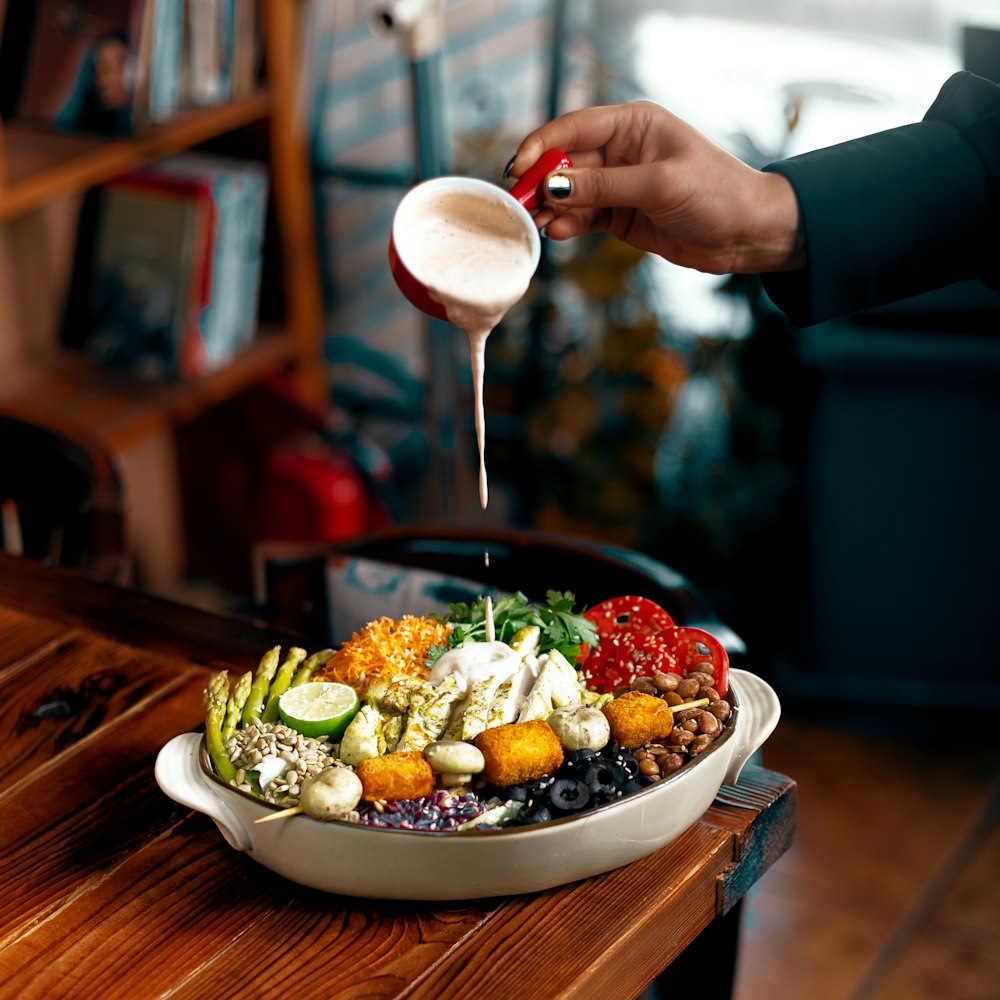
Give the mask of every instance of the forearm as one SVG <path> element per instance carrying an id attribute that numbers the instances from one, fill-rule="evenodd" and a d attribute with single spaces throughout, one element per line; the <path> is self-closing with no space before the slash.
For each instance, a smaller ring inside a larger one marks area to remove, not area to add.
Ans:
<path id="1" fill-rule="evenodd" d="M 747 194 L 746 230 L 741 241 L 742 255 L 735 261 L 734 273 L 762 273 L 800 271 L 805 268 L 804 232 L 799 205 L 794 189 L 788 179 L 778 172 L 757 172 L 752 188 Z"/>
<path id="2" fill-rule="evenodd" d="M 939 98 L 924 121 L 774 163 L 765 170 L 785 176 L 794 190 L 800 206 L 806 267 L 800 273 L 764 275 L 764 285 L 772 299 L 797 325 L 807 325 L 901 299 L 972 277 L 995 281 L 998 243 L 997 208 L 991 188 L 990 167 L 962 131 L 966 123 L 989 117 L 992 95 L 987 89 L 976 92 L 978 107 L 934 110 L 948 101 Z M 941 93 L 947 96 L 955 79 Z M 973 89 L 986 81 L 972 81 Z"/>

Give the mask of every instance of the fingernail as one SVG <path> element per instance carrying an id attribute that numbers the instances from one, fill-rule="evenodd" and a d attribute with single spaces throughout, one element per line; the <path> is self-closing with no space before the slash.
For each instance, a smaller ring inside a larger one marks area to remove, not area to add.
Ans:
<path id="1" fill-rule="evenodd" d="M 548 229 L 550 225 L 546 224 L 539 229 L 539 236 L 544 239 L 548 239 Z"/>
<path id="2" fill-rule="evenodd" d="M 548 196 L 557 200 L 562 200 L 570 196 L 573 189 L 573 185 L 571 179 L 561 174 L 554 174 L 546 181 L 546 188 Z"/>
<path id="3" fill-rule="evenodd" d="M 504 168 L 502 176 L 504 180 L 509 179 L 511 170 L 514 163 L 516 159 L 516 153 L 515 156 L 512 156 Z"/>

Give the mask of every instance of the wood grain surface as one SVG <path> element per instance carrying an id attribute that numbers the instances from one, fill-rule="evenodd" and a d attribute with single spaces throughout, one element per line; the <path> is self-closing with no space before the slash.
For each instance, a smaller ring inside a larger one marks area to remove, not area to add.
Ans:
<path id="1" fill-rule="evenodd" d="M 172 737 L 200 725 L 204 682 L 218 664 L 251 665 L 278 634 L 257 624 L 200 612 L 7 557 L 0 557 L 0 722 L 8 734 L 6 765 L 0 774 L 0 997 L 27 1000 L 85 995 L 107 998 L 307 997 L 635 997 L 726 911 L 787 846 L 794 823 L 794 782 L 777 773 L 750 766 L 736 788 L 726 788 L 705 817 L 672 845 L 622 869 L 542 893 L 482 901 L 420 904 L 347 898 L 300 887 L 229 848 L 210 819 L 175 804 L 159 790 L 152 772 L 157 751 Z"/>

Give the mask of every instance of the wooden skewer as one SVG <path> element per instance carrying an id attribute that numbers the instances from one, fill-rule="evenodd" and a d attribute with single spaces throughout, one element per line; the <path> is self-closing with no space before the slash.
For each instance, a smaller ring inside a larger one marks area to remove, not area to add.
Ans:
<path id="1" fill-rule="evenodd" d="M 710 700 L 707 698 L 703 698 L 673 706 L 670 706 L 672 713 L 676 713 L 690 709 L 703 707 L 709 704 Z"/>
<path id="2" fill-rule="evenodd" d="M 254 821 L 255 824 L 258 824 L 292 816 L 304 812 L 302 806 L 293 806 L 261 817 Z"/>

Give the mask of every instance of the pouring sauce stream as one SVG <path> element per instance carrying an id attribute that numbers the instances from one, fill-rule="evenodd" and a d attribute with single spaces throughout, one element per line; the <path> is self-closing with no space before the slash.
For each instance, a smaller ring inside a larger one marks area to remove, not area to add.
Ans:
<path id="1" fill-rule="evenodd" d="M 535 263 L 531 238 L 512 209 L 500 200 L 476 195 L 460 188 L 443 189 L 428 198 L 410 220 L 407 241 L 414 249 L 407 256 L 416 263 L 411 269 L 445 311 L 450 322 L 464 331 L 468 339 L 474 390 L 475 426 L 479 457 L 479 490 L 481 507 L 488 507 L 488 484 L 485 460 L 485 414 L 483 398 L 486 341 L 490 333 L 528 289 Z"/>

